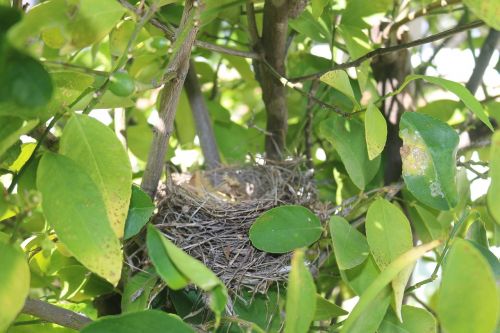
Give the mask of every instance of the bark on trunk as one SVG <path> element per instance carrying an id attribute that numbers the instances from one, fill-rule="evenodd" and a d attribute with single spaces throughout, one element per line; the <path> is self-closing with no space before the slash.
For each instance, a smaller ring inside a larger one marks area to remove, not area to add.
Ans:
<path id="1" fill-rule="evenodd" d="M 186 0 L 184 10 L 180 26 L 177 34 L 188 29 L 184 37 L 183 43 L 171 59 L 167 67 L 166 76 L 170 77 L 174 75 L 174 79 L 170 79 L 165 83 L 161 92 L 159 112 L 159 122 L 155 125 L 153 139 L 141 185 L 142 189 L 152 197 L 156 194 L 157 187 L 162 174 L 168 141 L 173 129 L 173 124 L 179 99 L 189 67 L 189 59 L 191 54 L 191 50 L 196 38 L 200 24 L 193 24 L 193 17 L 194 13 L 197 9 L 193 6 L 194 0 Z"/>

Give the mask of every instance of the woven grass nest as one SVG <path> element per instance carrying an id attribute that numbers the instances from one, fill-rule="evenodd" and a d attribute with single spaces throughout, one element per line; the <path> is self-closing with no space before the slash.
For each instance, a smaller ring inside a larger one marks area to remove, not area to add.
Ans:
<path id="1" fill-rule="evenodd" d="M 181 174 L 173 174 L 160 190 L 158 196 L 158 212 L 153 220 L 161 232 L 178 246 L 195 258 L 201 261 L 215 273 L 225 283 L 229 290 L 237 292 L 244 287 L 256 292 L 265 292 L 270 285 L 286 280 L 289 272 L 290 254 L 276 255 L 263 252 L 253 247 L 249 239 L 248 232 L 255 219 L 266 211 L 279 205 L 290 204 L 309 206 L 316 200 L 311 171 L 307 171 L 303 162 L 295 160 L 272 164 L 225 167 L 208 172 L 191 175 Z M 209 179 L 218 185 L 212 186 Z"/>

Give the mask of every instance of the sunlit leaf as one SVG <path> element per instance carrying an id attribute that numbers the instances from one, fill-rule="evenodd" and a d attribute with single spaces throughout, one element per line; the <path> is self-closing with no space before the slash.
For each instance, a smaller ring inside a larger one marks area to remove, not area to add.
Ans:
<path id="1" fill-rule="evenodd" d="M 490 333 L 494 331 L 499 317 L 500 303 L 497 287 L 493 273 L 487 261 L 473 245 L 465 240 L 457 239 L 454 243 L 448 255 L 444 266 L 437 307 L 437 314 L 440 322 L 446 332 L 453 333 Z"/>
<path id="2" fill-rule="evenodd" d="M 500 3 L 495 0 L 464 0 L 464 4 L 476 15 L 488 25 L 497 30 L 500 30 L 500 22 L 498 18 L 500 14 Z"/>
<path id="3" fill-rule="evenodd" d="M 403 146 L 401 150 L 401 156 L 403 163 L 403 177 L 409 191 L 420 201 L 436 209 L 447 210 L 456 206 L 458 202 L 458 196 L 456 180 L 456 155 L 459 138 L 455 131 L 445 123 L 426 115 L 413 112 L 405 112 L 401 118 L 399 134 L 403 141 Z"/>
<path id="4" fill-rule="evenodd" d="M 15 245 L 9 244 L 8 240 L 0 238 L 0 261 L 1 265 L 0 274 L 0 332 L 4 332 L 24 306 L 25 300 L 28 295 L 30 284 L 30 271 L 22 250 Z"/>
<path id="5" fill-rule="evenodd" d="M 60 152 L 79 164 L 88 174 L 98 187 L 104 201 L 111 226 L 118 238 L 123 237 L 126 216 L 128 211 L 131 194 L 132 172 L 128 156 L 124 148 L 112 130 L 97 120 L 85 115 L 73 115 L 65 127 L 61 139 Z"/>
<path id="6" fill-rule="evenodd" d="M 332 216 L 330 219 L 329 226 L 335 255 L 339 269 L 344 270 L 352 268 L 360 264 L 365 261 L 369 254 L 369 249 L 368 244 L 364 235 L 354 228 L 343 218 L 339 216 Z"/>
<path id="7" fill-rule="evenodd" d="M 304 250 L 296 250 L 292 258 L 291 269 L 289 276 L 287 291 L 285 326 L 284 333 L 307 333 L 314 317 L 316 306 L 316 288 L 312 276 L 304 262 Z"/>
<path id="8" fill-rule="evenodd" d="M 360 106 L 356 99 L 350 81 L 349 77 L 345 71 L 341 70 L 335 70 L 326 73 L 321 76 L 320 80 L 325 83 L 338 90 L 351 99 L 356 106 Z"/>
<path id="9" fill-rule="evenodd" d="M 385 119 L 381 112 L 374 104 L 370 104 L 367 108 L 365 116 L 365 136 L 367 147 L 369 159 L 372 160 L 382 153 L 386 143 L 387 137 L 387 124 Z"/>
<path id="10" fill-rule="evenodd" d="M 145 310 L 147 311 L 133 312 L 114 316 L 102 317 L 83 328 L 82 333 L 108 333 L 112 332 L 129 333 L 135 333 L 139 332 L 144 333 L 156 333 L 160 332 L 171 333 L 194 333 L 195 330 L 182 321 L 179 317 L 162 311 L 154 310 Z"/>
<path id="11" fill-rule="evenodd" d="M 412 233 L 410 224 L 405 215 L 394 205 L 383 199 L 378 199 L 369 206 L 366 218 L 366 228 L 367 240 L 372 254 L 378 266 L 382 272 L 395 260 L 401 255 L 409 250 L 413 247 Z M 396 313 L 400 319 L 401 317 L 400 311 L 406 285 L 411 275 L 413 267 L 409 266 L 400 271 L 392 282 L 392 287 L 394 291 Z"/>
<path id="12" fill-rule="evenodd" d="M 41 158 L 37 174 L 37 186 L 42 194 L 42 208 L 48 222 L 55 230 L 59 239 L 78 260 L 90 270 L 102 277 L 114 285 L 118 283 L 121 274 L 122 260 L 121 246 L 110 224 L 102 195 L 98 187 L 80 165 L 65 156 L 47 153 Z"/>
<path id="13" fill-rule="evenodd" d="M 368 309 L 375 304 L 373 303 L 379 301 L 380 295 L 386 293 L 387 289 L 386 286 L 403 270 L 410 266 L 414 265 L 415 261 L 426 253 L 439 245 L 441 241 L 434 241 L 411 249 L 400 256 L 390 264 L 386 268 L 366 290 L 361 296 L 359 301 L 345 321 L 340 333 L 362 332 L 355 327 L 364 321 L 363 315 L 367 313 L 367 308 Z"/>
<path id="14" fill-rule="evenodd" d="M 308 246 L 318 240 L 322 232 L 321 223 L 317 216 L 305 207 L 292 205 L 280 206 L 267 211 L 257 218 L 250 229 L 249 233 L 252 245 L 261 250 L 272 253 L 285 253 L 301 247 Z"/>

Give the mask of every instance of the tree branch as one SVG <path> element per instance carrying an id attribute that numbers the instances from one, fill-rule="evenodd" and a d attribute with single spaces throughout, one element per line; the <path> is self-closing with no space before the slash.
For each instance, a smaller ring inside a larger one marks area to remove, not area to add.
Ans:
<path id="1" fill-rule="evenodd" d="M 166 75 L 170 76 L 175 73 L 175 78 L 169 80 L 165 83 L 160 96 L 159 119 L 158 123 L 154 125 L 154 132 L 153 139 L 146 166 L 142 179 L 141 188 L 153 198 L 155 194 L 162 174 L 165 156 L 169 139 L 172 132 L 175 115 L 179 99 L 189 67 L 189 61 L 193 45 L 200 26 L 199 22 L 195 18 L 200 10 L 199 6 L 195 7 L 194 4 L 198 0 L 186 0 L 180 26 L 172 48 L 176 50 L 171 57 L 166 70 Z"/>
<path id="2" fill-rule="evenodd" d="M 480 21 L 474 21 L 474 22 L 453 28 L 424 38 L 418 39 L 408 43 L 396 45 L 388 47 L 384 47 L 376 49 L 352 61 L 336 65 L 327 70 L 303 76 L 289 79 L 292 82 L 298 82 L 317 79 L 326 73 L 333 70 L 337 70 L 360 66 L 365 61 L 377 56 L 379 56 L 398 51 L 433 42 L 458 33 L 484 25 L 484 22 Z"/>
<path id="3" fill-rule="evenodd" d="M 44 320 L 58 325 L 76 330 L 80 330 L 93 321 L 89 318 L 77 313 L 54 305 L 49 303 L 34 299 L 27 298 L 24 306 L 21 312 Z"/>
<path id="4" fill-rule="evenodd" d="M 200 86 L 194 65 L 194 62 L 190 61 L 189 70 L 184 85 L 189 101 L 196 125 L 197 132 L 205 161 L 208 169 L 213 169 L 219 166 L 221 162 L 211 122 L 206 104 Z"/>
<path id="5" fill-rule="evenodd" d="M 484 73 L 496 48 L 498 41 L 500 37 L 500 32 L 492 28 L 491 28 L 481 48 L 479 56 L 472 74 L 469 80 L 465 86 L 470 90 L 474 95 L 482 81 Z"/>

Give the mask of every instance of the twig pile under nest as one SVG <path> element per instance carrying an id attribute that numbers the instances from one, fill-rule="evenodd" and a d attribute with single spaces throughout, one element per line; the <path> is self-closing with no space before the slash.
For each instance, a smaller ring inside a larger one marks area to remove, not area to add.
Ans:
<path id="1" fill-rule="evenodd" d="M 154 222 L 161 231 L 178 246 L 213 270 L 230 290 L 238 291 L 242 286 L 263 293 L 272 283 L 286 280 L 289 270 L 290 255 L 274 255 L 263 252 L 253 247 L 249 239 L 248 232 L 255 219 L 271 208 L 285 204 L 311 205 L 315 197 L 312 175 L 304 167 L 303 163 L 296 161 L 289 161 L 278 164 L 258 165 L 222 168 L 202 174 L 187 175 L 175 173 L 159 192 L 158 212 Z M 209 179 L 215 180 L 216 186 L 211 186 Z"/>

